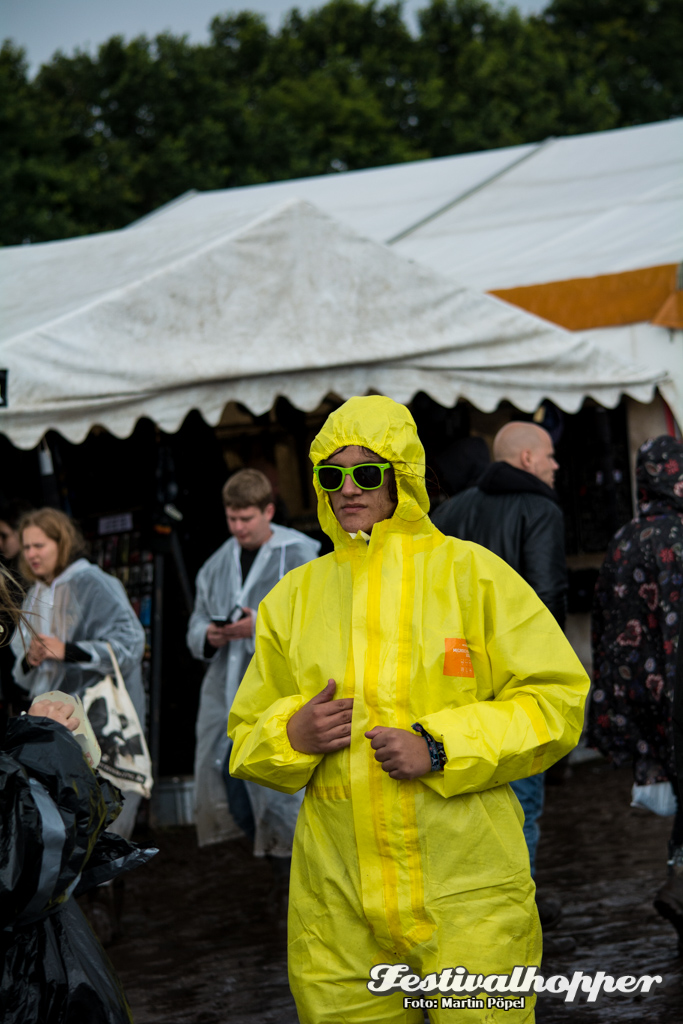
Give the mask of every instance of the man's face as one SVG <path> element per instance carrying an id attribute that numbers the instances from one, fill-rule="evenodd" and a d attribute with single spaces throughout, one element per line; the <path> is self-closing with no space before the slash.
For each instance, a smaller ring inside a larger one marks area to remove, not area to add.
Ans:
<path id="1" fill-rule="evenodd" d="M 351 476 L 347 475 L 340 490 L 328 493 L 332 509 L 342 528 L 346 531 L 355 535 L 359 530 L 369 534 L 374 524 L 391 517 L 398 503 L 390 497 L 389 488 L 391 477 L 390 471 L 385 471 L 383 485 L 376 490 L 364 490 L 358 487 Z M 349 468 L 360 464 L 387 461 L 369 456 L 361 447 L 352 445 L 324 460 L 324 464 Z"/>
<path id="2" fill-rule="evenodd" d="M 555 475 L 559 465 L 555 458 L 552 440 L 548 434 L 543 430 L 544 437 L 539 440 L 539 444 L 528 452 L 527 470 L 552 488 L 554 487 Z"/>
<path id="3" fill-rule="evenodd" d="M 263 511 L 256 506 L 251 506 L 241 509 L 226 507 L 226 517 L 229 530 L 243 549 L 252 550 L 260 548 L 270 537 L 272 532 L 270 526 L 276 508 L 272 503 L 267 505 Z"/>

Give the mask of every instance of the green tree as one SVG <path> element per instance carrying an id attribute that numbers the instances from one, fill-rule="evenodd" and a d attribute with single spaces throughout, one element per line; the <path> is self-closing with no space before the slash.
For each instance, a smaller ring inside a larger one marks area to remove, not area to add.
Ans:
<path id="1" fill-rule="evenodd" d="M 570 70 L 587 62 L 593 66 L 595 77 L 604 83 L 618 112 L 618 126 L 626 126 L 662 120 L 683 114 L 683 2 L 679 0 L 552 0 L 544 15 L 546 23 L 552 27 L 566 54 Z"/>
<path id="2" fill-rule="evenodd" d="M 73 168 L 67 168 L 62 160 L 60 129 L 51 106 L 41 104 L 35 88 L 27 79 L 27 66 L 23 51 L 6 41 L 0 50 L 0 149 L 2 153 L 0 164 L 0 220 L 4 244 L 69 236 L 79 232 L 79 223 L 69 215 L 67 198 L 74 185 Z"/>
<path id="3" fill-rule="evenodd" d="M 435 0 L 420 15 L 421 32 L 418 42 L 422 58 L 415 106 L 423 126 L 423 142 L 433 155 L 472 151 L 541 140 L 551 135 L 564 135 L 610 128 L 617 123 L 617 113 L 604 87 L 597 83 L 587 66 L 571 70 L 555 35 L 542 18 L 523 18 L 516 9 L 497 9 L 482 0 Z"/>
<path id="4" fill-rule="evenodd" d="M 36 80 L 36 89 L 60 119 L 63 158 L 71 167 L 79 168 L 91 187 L 73 199 L 78 204 L 79 218 L 87 231 L 119 227 L 191 187 L 206 189 L 220 187 L 229 181 L 235 159 L 240 159 L 247 88 L 237 80 L 228 83 L 219 72 L 221 63 L 213 49 L 190 45 L 186 39 L 162 35 L 153 42 L 141 37 L 127 44 L 117 36 L 101 46 L 97 58 L 81 54 L 69 59 L 60 55 L 42 68 Z"/>
<path id="5" fill-rule="evenodd" d="M 398 2 L 335 0 L 305 15 L 294 9 L 278 32 L 271 32 L 261 16 L 246 12 L 212 21 L 210 43 L 201 46 L 167 34 L 153 40 L 112 38 L 95 55 L 58 53 L 29 82 L 23 52 L 8 42 L 0 50 L 1 244 L 38 241 L 119 228 L 189 189 L 210 189 L 312 175 L 504 146 L 660 119 L 680 114 L 683 101 L 683 5 L 680 0 L 566 0 L 554 0 L 543 15 L 524 17 L 514 8 L 496 7 L 482 0 L 431 0 L 420 15 L 418 36 L 409 34 Z"/>
<path id="6" fill-rule="evenodd" d="M 294 9 L 277 35 L 269 37 L 262 46 L 258 64 L 254 59 L 254 49 L 250 47 L 250 89 L 248 154 L 250 164 L 241 178 L 243 182 L 273 180 L 394 163 L 429 155 L 400 123 L 403 96 L 399 81 L 411 60 L 414 42 L 402 20 L 399 3 L 380 8 L 374 3 L 361 4 L 351 0 L 336 0 L 304 17 Z M 242 26 L 229 19 L 216 19 L 212 25 L 214 45 L 229 46 L 239 53 L 244 47 Z"/>

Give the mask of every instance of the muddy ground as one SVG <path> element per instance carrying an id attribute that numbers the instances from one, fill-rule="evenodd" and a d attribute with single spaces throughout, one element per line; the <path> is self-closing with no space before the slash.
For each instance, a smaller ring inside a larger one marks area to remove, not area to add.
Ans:
<path id="1" fill-rule="evenodd" d="M 242 840 L 197 851 L 192 827 L 158 831 L 152 835 L 161 852 L 148 866 L 128 876 L 124 940 L 108 950 L 123 980 L 137 1024 L 298 1024 L 287 982 L 284 924 L 273 902 L 269 864 L 254 860 Z M 683 962 L 678 958 L 675 932 L 652 908 L 652 897 L 663 882 L 670 820 L 629 808 L 630 771 L 615 771 L 600 761 L 574 766 L 560 785 L 548 786 L 538 864 L 539 890 L 563 898 L 563 921 L 547 936 L 572 936 L 577 944 L 572 954 L 544 956 L 543 975 L 604 971 L 613 975 L 660 975 L 664 981 L 647 996 L 606 996 L 598 1006 L 568 1006 L 552 997 L 539 997 L 537 1024 L 681 1024 L 683 1020 Z"/>

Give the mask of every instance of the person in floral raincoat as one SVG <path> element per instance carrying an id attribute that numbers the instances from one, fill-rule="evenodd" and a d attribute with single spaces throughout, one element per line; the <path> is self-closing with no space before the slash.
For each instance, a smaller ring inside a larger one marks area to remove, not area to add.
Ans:
<path id="1" fill-rule="evenodd" d="M 669 879 L 654 901 L 658 911 L 675 925 L 683 946 L 683 779 L 679 793 L 674 756 L 672 717 L 683 586 L 683 443 L 666 435 L 643 443 L 637 455 L 636 478 L 639 491 L 639 505 L 637 517 L 619 530 L 611 540 L 596 586 L 592 623 L 593 643 L 594 690 L 589 715 L 589 741 L 618 766 L 632 764 L 637 785 L 670 781 L 679 798 L 670 844 Z"/>

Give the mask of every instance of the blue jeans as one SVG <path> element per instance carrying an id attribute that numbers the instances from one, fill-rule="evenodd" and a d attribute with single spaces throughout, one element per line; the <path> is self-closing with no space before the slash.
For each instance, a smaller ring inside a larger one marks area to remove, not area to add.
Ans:
<path id="1" fill-rule="evenodd" d="M 542 813 L 544 802 L 544 772 L 539 774 L 511 782 L 511 786 L 521 805 L 525 816 L 523 830 L 529 853 L 531 876 L 535 876 L 535 866 L 536 852 L 540 834 L 540 829 L 538 821 Z"/>
<path id="2" fill-rule="evenodd" d="M 230 742 L 229 747 L 223 767 L 222 772 L 226 788 L 229 810 L 236 823 L 245 833 L 253 844 L 255 836 L 255 822 L 250 799 L 244 780 L 232 777 L 229 772 L 229 762 L 233 744 Z"/>

